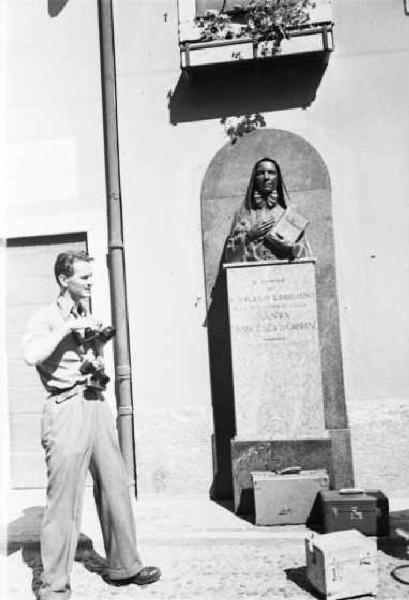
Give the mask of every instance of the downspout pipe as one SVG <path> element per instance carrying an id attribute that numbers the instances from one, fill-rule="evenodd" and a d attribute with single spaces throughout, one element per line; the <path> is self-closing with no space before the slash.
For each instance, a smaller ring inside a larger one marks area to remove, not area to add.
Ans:
<path id="1" fill-rule="evenodd" d="M 107 212 L 108 246 L 108 265 L 110 285 L 112 320 L 117 332 L 114 340 L 115 386 L 118 415 L 118 432 L 120 446 L 130 480 L 129 484 L 134 487 L 134 492 L 136 497 L 136 475 L 133 409 L 130 351 L 125 269 L 125 253 L 123 235 L 118 134 L 116 76 L 114 30 L 112 0 L 98 0 L 101 72 L 104 142 Z"/>

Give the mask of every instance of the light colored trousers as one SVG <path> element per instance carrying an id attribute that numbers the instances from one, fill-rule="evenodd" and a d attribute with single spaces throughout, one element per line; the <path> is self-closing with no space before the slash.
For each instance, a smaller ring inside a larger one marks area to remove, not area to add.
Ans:
<path id="1" fill-rule="evenodd" d="M 71 596 L 70 577 L 80 530 L 81 513 L 87 472 L 91 472 L 94 484 L 94 494 L 102 531 L 107 562 L 107 574 L 110 579 L 118 579 L 131 577 L 140 571 L 143 566 L 137 551 L 134 520 L 128 485 L 128 478 L 119 447 L 113 416 L 101 393 L 85 391 L 82 385 L 48 399 L 44 408 L 42 424 L 42 444 L 45 450 L 48 482 L 47 499 L 41 530 L 41 552 L 44 571 L 40 595 L 43 600 L 66 599 Z"/>

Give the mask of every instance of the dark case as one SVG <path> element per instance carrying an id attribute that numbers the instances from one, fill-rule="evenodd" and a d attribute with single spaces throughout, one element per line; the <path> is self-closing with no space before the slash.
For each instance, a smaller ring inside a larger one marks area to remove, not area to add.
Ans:
<path id="1" fill-rule="evenodd" d="M 352 493 L 347 490 L 320 491 L 318 498 L 320 527 L 323 533 L 355 529 L 366 535 L 373 536 L 389 536 L 389 505 L 388 498 L 379 490 L 356 491 Z"/>

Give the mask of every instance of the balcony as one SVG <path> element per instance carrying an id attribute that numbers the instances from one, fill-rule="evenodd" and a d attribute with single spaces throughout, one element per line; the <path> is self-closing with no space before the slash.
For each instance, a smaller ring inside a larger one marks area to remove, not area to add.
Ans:
<path id="1" fill-rule="evenodd" d="M 332 12 L 332 0 L 305 0 L 301 2 L 297 0 L 273 0 L 269 3 L 264 0 L 258 0 L 252 3 L 248 0 L 225 0 L 179 0 L 179 37 L 182 69 L 187 70 L 202 66 L 240 62 L 250 64 L 251 61 L 294 56 L 325 56 L 334 49 Z M 265 19 L 257 10 L 267 10 L 270 5 L 270 12 Z M 250 5 L 257 6 L 256 12 L 249 10 Z M 278 4 L 280 8 L 278 12 L 273 12 Z M 224 12 L 219 11 L 224 5 Z M 288 13 L 283 7 L 287 5 Z"/>

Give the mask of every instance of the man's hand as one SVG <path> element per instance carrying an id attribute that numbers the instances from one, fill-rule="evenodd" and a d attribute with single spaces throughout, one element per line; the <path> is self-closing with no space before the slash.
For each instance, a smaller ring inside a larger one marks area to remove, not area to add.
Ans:
<path id="1" fill-rule="evenodd" d="M 261 222 L 256 224 L 251 227 L 249 231 L 247 231 L 247 237 L 249 241 L 253 241 L 260 238 L 265 236 L 274 224 L 274 219 L 269 220 Z"/>
<path id="2" fill-rule="evenodd" d="M 60 327 L 50 332 L 44 326 L 40 333 L 25 337 L 23 341 L 23 350 L 25 362 L 30 365 L 35 365 L 39 364 L 51 355 L 62 340 L 72 332 L 76 330 L 83 330 L 89 327 L 96 330 L 100 326 L 99 322 L 90 316 L 75 318 L 71 315 Z"/>

